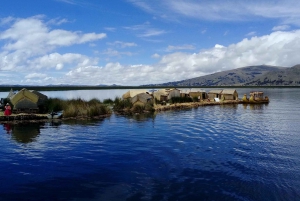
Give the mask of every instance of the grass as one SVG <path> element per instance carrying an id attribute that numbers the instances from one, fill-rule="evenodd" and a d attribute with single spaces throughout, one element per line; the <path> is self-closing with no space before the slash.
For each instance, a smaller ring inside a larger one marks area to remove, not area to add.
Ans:
<path id="1" fill-rule="evenodd" d="M 93 117 L 103 115 L 111 114 L 111 110 L 107 104 L 103 104 L 100 100 L 96 99 L 91 99 L 90 101 L 86 101 L 80 98 L 67 100 L 64 100 L 56 98 L 50 98 L 46 103 L 45 107 L 48 108 L 48 112 L 54 111 L 55 112 L 64 110 L 63 111 L 63 117 L 67 118 L 70 117 Z"/>

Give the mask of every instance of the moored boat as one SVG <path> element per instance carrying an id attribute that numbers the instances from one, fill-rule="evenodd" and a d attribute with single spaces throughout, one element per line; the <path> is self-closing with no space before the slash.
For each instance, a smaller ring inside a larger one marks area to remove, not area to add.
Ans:
<path id="1" fill-rule="evenodd" d="M 52 112 L 47 115 L 47 118 L 50 119 L 58 119 L 62 118 L 63 112 L 61 111 L 59 112 Z"/>
<path id="2" fill-rule="evenodd" d="M 247 95 L 248 94 L 244 94 L 243 99 L 242 97 L 242 102 L 245 103 L 255 104 L 256 103 L 269 103 L 269 99 L 268 96 L 264 96 L 262 91 L 254 91 L 250 92 L 250 97 L 248 100 Z"/>

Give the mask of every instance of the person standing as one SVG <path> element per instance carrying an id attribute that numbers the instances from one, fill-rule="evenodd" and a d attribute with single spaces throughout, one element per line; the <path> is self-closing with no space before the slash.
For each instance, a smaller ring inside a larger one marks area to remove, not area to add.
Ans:
<path id="1" fill-rule="evenodd" d="M 11 107 L 8 102 L 5 107 L 5 110 L 4 115 L 7 116 L 8 116 L 12 114 Z"/>

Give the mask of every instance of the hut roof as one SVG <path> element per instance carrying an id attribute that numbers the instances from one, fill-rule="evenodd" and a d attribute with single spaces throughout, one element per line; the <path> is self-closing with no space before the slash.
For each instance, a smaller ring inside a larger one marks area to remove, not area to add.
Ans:
<path id="1" fill-rule="evenodd" d="M 19 91 L 19 92 L 12 96 L 10 98 L 12 104 L 15 105 L 20 101 L 24 99 L 26 99 L 34 103 L 37 103 L 39 98 L 38 95 L 35 94 L 24 88 L 23 89 Z"/>
<path id="2" fill-rule="evenodd" d="M 219 94 L 224 90 L 212 90 L 207 93 L 214 94 Z"/>
<path id="3" fill-rule="evenodd" d="M 224 89 L 222 92 L 222 94 L 233 94 L 237 91 L 234 89 Z"/>
<path id="4" fill-rule="evenodd" d="M 123 99 L 131 98 L 140 93 L 145 93 L 148 91 L 144 89 L 136 89 L 134 90 L 130 90 L 128 91 L 124 94 L 122 96 Z"/>
<path id="5" fill-rule="evenodd" d="M 187 93 L 192 92 L 198 92 L 205 93 L 206 91 L 202 89 L 190 89 L 192 90 L 188 90 Z"/>
<path id="6" fill-rule="evenodd" d="M 138 101 L 140 101 L 144 103 L 147 103 L 147 100 L 152 99 L 152 96 L 146 93 L 140 93 L 138 94 L 131 99 L 131 102 L 134 103 Z"/>
<path id="7" fill-rule="evenodd" d="M 31 90 L 29 91 L 35 94 L 41 99 L 45 100 L 49 98 L 45 95 L 35 90 Z"/>
<path id="8" fill-rule="evenodd" d="M 167 96 L 168 94 L 165 89 L 161 89 L 154 92 L 155 97 L 157 95 L 163 95 Z"/>

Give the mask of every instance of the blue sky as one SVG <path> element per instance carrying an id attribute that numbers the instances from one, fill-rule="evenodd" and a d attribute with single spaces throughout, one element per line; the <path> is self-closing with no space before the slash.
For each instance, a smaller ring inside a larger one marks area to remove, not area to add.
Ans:
<path id="1" fill-rule="evenodd" d="M 119 85 L 138 85 L 160 83 L 182 80 L 246 66 L 264 64 L 268 65 L 290 67 L 300 63 L 299 51 L 300 47 L 300 1 L 296 0 L 176 0 L 107 0 L 1 0 L 0 5 L 1 9 L 0 18 L 0 84 L 46 85 L 50 84 Z"/>

